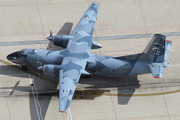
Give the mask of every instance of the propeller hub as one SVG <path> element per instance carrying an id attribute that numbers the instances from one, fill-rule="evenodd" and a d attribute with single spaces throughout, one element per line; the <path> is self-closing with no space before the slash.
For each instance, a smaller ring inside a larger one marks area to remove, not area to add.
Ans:
<path id="1" fill-rule="evenodd" d="M 47 37 L 47 39 L 51 41 L 53 38 L 54 37 L 51 36 Z"/>

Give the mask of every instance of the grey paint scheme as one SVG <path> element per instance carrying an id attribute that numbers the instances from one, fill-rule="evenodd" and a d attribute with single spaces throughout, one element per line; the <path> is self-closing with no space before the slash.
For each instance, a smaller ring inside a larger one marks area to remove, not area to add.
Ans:
<path id="1" fill-rule="evenodd" d="M 155 78 L 162 78 L 163 73 L 165 67 L 169 65 L 167 59 L 171 45 L 172 41 L 167 41 L 165 35 L 155 34 L 154 36 L 148 45 L 142 53 L 138 54 L 120 57 L 113 57 L 96 55 L 90 52 L 93 43 L 92 38 L 93 33 L 97 15 L 99 6 L 99 3 L 93 2 L 85 13 L 72 33 L 70 38 L 67 43 L 66 49 L 60 51 L 56 51 L 37 49 L 24 49 L 20 51 L 11 54 L 6 57 L 12 62 L 20 64 L 23 66 L 31 66 L 38 69 L 43 70 L 44 74 L 53 77 L 59 77 L 59 110 L 62 112 L 66 112 L 70 104 L 81 74 L 87 75 L 94 74 L 99 74 L 112 77 L 121 76 L 131 75 L 135 75 L 147 73 L 152 73 Z M 95 48 L 99 48 L 98 44 Z"/>

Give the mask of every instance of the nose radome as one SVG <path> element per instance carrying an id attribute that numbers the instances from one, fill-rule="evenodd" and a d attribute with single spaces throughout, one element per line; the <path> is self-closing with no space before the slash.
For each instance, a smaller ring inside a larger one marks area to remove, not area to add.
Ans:
<path id="1" fill-rule="evenodd" d="M 20 57 L 18 54 L 18 52 L 14 52 L 14 53 L 9 54 L 7 57 L 8 60 L 12 60 L 18 58 L 16 57 Z"/>

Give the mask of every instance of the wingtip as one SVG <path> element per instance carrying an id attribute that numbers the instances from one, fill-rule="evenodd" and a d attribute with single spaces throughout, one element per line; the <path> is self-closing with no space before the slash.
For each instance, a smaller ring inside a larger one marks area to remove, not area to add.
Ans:
<path id="1" fill-rule="evenodd" d="M 98 2 L 93 2 L 96 3 L 101 4 Z"/>
<path id="2" fill-rule="evenodd" d="M 59 111 L 62 113 L 68 113 L 65 111 Z"/>
<path id="3" fill-rule="evenodd" d="M 172 42 L 171 40 L 167 40 L 165 41 Z"/>
<path id="4" fill-rule="evenodd" d="M 160 77 L 153 77 L 157 79 L 163 79 Z"/>

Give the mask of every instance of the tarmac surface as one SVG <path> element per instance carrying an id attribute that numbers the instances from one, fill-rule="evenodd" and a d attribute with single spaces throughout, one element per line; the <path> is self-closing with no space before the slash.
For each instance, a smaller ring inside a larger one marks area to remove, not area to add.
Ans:
<path id="1" fill-rule="evenodd" d="M 0 120 L 76 120 L 163 120 L 180 120 L 180 110 L 180 49 L 179 47 L 180 43 L 180 0 L 99 0 L 100 5 L 98 14 L 98 18 L 94 31 L 93 40 L 95 40 L 103 46 L 103 48 L 91 51 L 96 54 L 111 56 L 121 56 L 131 54 L 139 53 L 143 51 L 150 40 L 153 34 L 162 34 L 167 35 L 166 39 L 172 41 L 172 45 L 168 59 L 170 66 L 165 69 L 163 79 L 154 79 L 151 74 L 113 78 L 95 75 L 91 78 L 81 78 L 77 87 L 77 89 L 70 106 L 68 113 L 60 113 L 58 110 L 59 103 L 58 92 L 58 79 L 54 79 L 43 75 L 40 71 L 29 68 L 28 71 L 22 71 L 19 66 L 9 63 L 6 57 L 9 54 L 24 48 L 47 49 L 61 49 L 52 45 L 48 46 L 48 41 L 45 41 L 51 29 L 54 33 L 69 34 L 71 27 L 72 31 L 76 25 L 92 1 L 92 0 L 31 0 L 5 0 L 0 0 L 0 50 Z M 31 80 L 34 80 L 34 86 L 29 85 Z"/>

